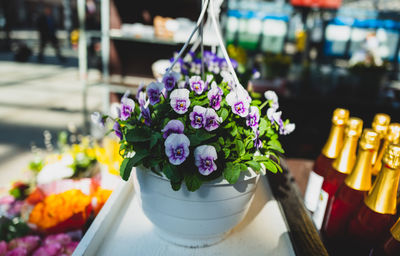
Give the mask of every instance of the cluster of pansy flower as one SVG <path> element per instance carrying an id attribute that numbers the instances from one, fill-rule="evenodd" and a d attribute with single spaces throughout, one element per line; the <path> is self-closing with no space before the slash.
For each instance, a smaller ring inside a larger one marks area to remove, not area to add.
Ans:
<path id="1" fill-rule="evenodd" d="M 194 75 L 200 75 L 202 70 L 202 63 L 201 59 L 196 56 L 194 52 L 190 52 L 183 58 L 179 58 L 176 65 L 174 67 L 174 71 L 186 76 L 191 74 Z M 203 60 L 205 69 L 205 72 L 209 72 L 212 74 L 216 75 L 220 74 L 220 72 L 229 70 L 227 61 L 223 58 L 220 57 L 214 53 L 210 51 L 205 51 L 203 56 Z M 237 61 L 233 59 L 230 59 L 235 70 L 239 66 Z M 171 58 L 170 62 L 174 62 L 174 58 Z"/>
<path id="2" fill-rule="evenodd" d="M 121 166 L 121 177 L 127 179 L 133 166 L 143 165 L 155 171 L 160 170 L 170 179 L 174 189 L 179 188 L 183 180 L 191 191 L 198 189 L 197 185 L 209 177 L 215 178 L 223 175 L 229 182 L 234 183 L 238 177 L 237 173 L 231 175 L 228 163 L 232 163 L 235 172 L 247 170 L 247 166 L 258 171 L 272 161 L 276 171 L 279 167 L 277 154 L 283 151 L 277 138 L 278 134 L 288 134 L 294 130 L 294 124 L 281 120 L 281 112 L 276 112 L 279 106 L 277 95 L 271 91 L 265 92 L 266 102 L 259 107 L 261 100 L 252 100 L 249 94 L 240 84 L 236 84 L 234 78 L 228 71 L 213 67 L 216 55 L 205 52 L 204 59 L 210 72 L 211 67 L 215 68 L 215 73 L 207 72 L 202 77 L 198 75 L 186 76 L 173 70 L 168 70 L 161 80 L 149 84 L 146 88 L 140 86 L 136 98 L 137 104 L 125 94 L 122 98 L 120 103 L 112 112 L 111 116 L 115 122 L 113 128 L 116 134 L 121 140 L 121 151 L 125 159 Z M 261 109 L 268 105 L 267 118 L 261 117 Z M 193 54 L 188 54 L 186 58 L 194 58 Z M 197 169 L 195 174 L 187 169 Z M 105 118 L 97 116 L 100 122 Z M 187 179 L 188 174 L 191 178 Z"/>

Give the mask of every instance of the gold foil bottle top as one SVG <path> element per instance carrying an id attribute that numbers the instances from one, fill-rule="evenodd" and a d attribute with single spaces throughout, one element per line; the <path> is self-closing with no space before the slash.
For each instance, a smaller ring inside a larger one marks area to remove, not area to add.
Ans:
<path id="1" fill-rule="evenodd" d="M 360 148 L 367 150 L 377 150 L 380 140 L 379 134 L 373 130 L 367 128 L 366 130 L 365 128 L 361 138 L 360 144 Z"/>
<path id="2" fill-rule="evenodd" d="M 391 119 L 389 115 L 381 113 L 379 113 L 375 115 L 372 125 L 372 129 L 376 132 L 382 137 L 385 136 L 386 133 L 388 129 L 390 123 L 390 119 Z"/>
<path id="3" fill-rule="evenodd" d="M 383 161 L 389 168 L 394 169 L 399 169 L 400 167 L 400 144 L 392 144 L 390 145 L 389 145 L 383 157 Z"/>
<path id="4" fill-rule="evenodd" d="M 362 132 L 363 125 L 363 121 L 359 118 L 355 117 L 351 117 L 348 121 L 345 130 L 345 136 L 351 136 L 360 137 Z"/>
<path id="5" fill-rule="evenodd" d="M 392 234 L 393 238 L 400 242 L 400 217 L 395 224 L 394 224 L 390 230 L 391 234 Z"/>
<path id="6" fill-rule="evenodd" d="M 371 187 L 372 158 L 374 153 L 376 152 L 379 141 L 379 135 L 371 129 L 364 129 L 359 145 L 360 145 L 359 151 L 357 157 L 356 163 L 351 173 L 347 176 L 345 180 L 345 184 L 349 187 L 355 190 L 362 191 L 369 191 Z"/>
<path id="7" fill-rule="evenodd" d="M 333 166 L 336 171 L 346 174 L 350 174 L 354 166 L 356 159 L 356 155 L 357 143 L 362 131 L 363 122 L 360 118 L 351 117 L 347 123 L 345 131 L 345 137 L 343 147 L 339 155 L 333 163 Z"/>
<path id="8" fill-rule="evenodd" d="M 334 110 L 332 118 L 332 123 L 336 125 L 345 125 L 349 118 L 349 111 L 346 109 L 338 108 Z"/>
<path id="9" fill-rule="evenodd" d="M 393 123 L 391 124 L 390 124 L 387 132 L 386 137 L 385 139 L 391 143 L 396 144 L 398 144 L 400 141 L 400 124 L 398 123 Z"/>
<path id="10" fill-rule="evenodd" d="M 337 158 L 339 154 L 343 144 L 343 140 L 344 132 L 345 125 L 348 120 L 349 116 L 349 110 L 339 108 L 334 111 L 332 119 L 332 125 L 328 140 L 327 141 L 322 150 L 322 153 L 325 157 L 333 159 Z"/>
<path id="11" fill-rule="evenodd" d="M 388 146 L 383 158 L 383 163 L 385 164 L 381 170 L 371 190 L 367 196 L 364 201 L 367 206 L 372 210 L 379 213 L 386 214 L 396 214 L 397 195 L 397 191 L 399 182 L 400 172 L 400 145 L 396 144 L 397 145 L 393 144 Z"/>

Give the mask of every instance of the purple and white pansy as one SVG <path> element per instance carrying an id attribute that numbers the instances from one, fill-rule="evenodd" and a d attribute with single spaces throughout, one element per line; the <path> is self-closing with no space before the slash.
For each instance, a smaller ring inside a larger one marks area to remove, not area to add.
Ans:
<path id="1" fill-rule="evenodd" d="M 121 99 L 121 112 L 120 116 L 121 120 L 125 121 L 130 117 L 132 112 L 133 112 L 135 106 L 135 102 L 132 99 L 128 98 L 128 93 L 125 93 L 123 97 Z"/>
<path id="2" fill-rule="evenodd" d="M 231 105 L 232 112 L 242 117 L 247 117 L 248 113 L 249 115 L 249 110 L 251 99 L 248 94 L 246 90 L 239 86 L 230 92 L 226 97 L 226 102 L 227 102 L 230 107 Z"/>
<path id="3" fill-rule="evenodd" d="M 164 88 L 164 84 L 160 82 L 151 82 L 147 87 L 147 94 L 151 105 L 154 105 L 160 102 L 160 95 L 161 95 Z"/>
<path id="4" fill-rule="evenodd" d="M 172 91 L 170 95 L 170 104 L 174 111 L 179 114 L 183 114 L 187 112 L 189 108 L 190 104 L 189 94 L 189 90 L 185 89 L 176 89 Z"/>
<path id="5" fill-rule="evenodd" d="M 163 83 L 167 91 L 169 91 L 173 90 L 178 81 L 180 77 L 180 74 L 176 72 L 172 71 L 170 71 L 165 74 L 164 75 L 162 79 L 162 83 Z"/>
<path id="6" fill-rule="evenodd" d="M 258 107 L 252 106 L 251 105 L 250 110 L 248 115 L 246 118 L 246 125 L 252 128 L 253 130 L 257 128 L 259 124 L 260 118 L 260 112 Z"/>
<path id="7" fill-rule="evenodd" d="M 204 126 L 205 130 L 210 131 L 217 129 L 222 121 L 222 118 L 218 116 L 215 110 L 211 108 L 207 108 L 205 113 L 205 117 Z"/>
<path id="8" fill-rule="evenodd" d="M 183 163 L 189 155 L 189 150 L 190 142 L 186 135 L 182 134 L 171 133 L 167 138 L 164 143 L 165 147 L 165 153 L 168 157 L 169 158 L 169 162 L 174 165 L 179 165 Z"/>
<path id="9" fill-rule="evenodd" d="M 194 106 L 193 110 L 190 114 L 189 117 L 191 121 L 191 126 L 196 129 L 199 129 L 203 127 L 205 122 L 205 116 L 207 109 L 203 107 L 199 106 Z"/>
<path id="10" fill-rule="evenodd" d="M 217 170 L 217 167 L 214 161 L 217 160 L 217 155 L 216 151 L 214 147 L 209 145 L 207 145 L 197 146 L 194 152 L 195 161 L 195 165 L 197 166 L 199 171 L 202 175 L 206 176 Z"/>
<path id="11" fill-rule="evenodd" d="M 140 107 L 145 106 L 146 102 L 146 93 L 145 93 L 142 91 L 139 92 L 137 97 L 138 101 Z"/>
<path id="12" fill-rule="evenodd" d="M 114 129 L 115 134 L 118 138 L 122 140 L 123 136 L 121 130 L 120 131 L 120 126 L 118 122 L 115 122 L 113 126 L 113 131 Z"/>
<path id="13" fill-rule="evenodd" d="M 280 127 L 279 132 L 282 135 L 287 135 L 291 133 L 295 130 L 295 124 L 293 123 L 287 123 Z"/>
<path id="14" fill-rule="evenodd" d="M 271 109 L 272 108 L 276 110 L 279 108 L 278 97 L 277 95 L 274 91 L 270 90 L 269 90 L 264 93 L 265 98 L 270 102 Z"/>
<path id="15" fill-rule="evenodd" d="M 151 124 L 151 115 L 149 107 L 142 106 L 140 107 L 141 115 L 143 116 L 145 125 L 150 126 Z"/>
<path id="16" fill-rule="evenodd" d="M 223 93 L 222 89 L 218 87 L 215 81 L 213 81 L 211 85 L 211 89 L 208 91 L 207 96 L 210 102 L 210 107 L 211 107 L 216 110 L 219 110 L 222 99 Z"/>
<path id="17" fill-rule="evenodd" d="M 189 80 L 189 84 L 192 91 L 193 91 L 198 95 L 202 94 L 205 89 L 205 85 L 204 81 L 202 81 L 200 76 L 192 76 Z"/>
<path id="18" fill-rule="evenodd" d="M 179 134 L 183 134 L 184 129 L 184 125 L 181 121 L 177 120 L 170 120 L 161 131 L 163 134 L 163 138 L 166 139 L 170 134 L 174 133 Z"/>

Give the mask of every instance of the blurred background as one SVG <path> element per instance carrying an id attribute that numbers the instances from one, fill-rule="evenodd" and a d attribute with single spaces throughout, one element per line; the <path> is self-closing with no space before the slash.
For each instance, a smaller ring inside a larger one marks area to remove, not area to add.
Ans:
<path id="1" fill-rule="evenodd" d="M 0 186 L 18 178 L 37 147 L 46 147 L 43 133 L 46 129 L 54 136 L 49 139 L 55 141 L 58 133 L 65 130 L 72 134 L 77 133 L 86 134 L 95 133 L 90 124 L 90 114 L 94 111 L 108 111 L 111 103 L 115 101 L 127 90 L 135 94 L 140 83 L 154 80 L 164 68 L 165 64 L 184 43 L 193 27 L 201 9 L 201 0 L 139 1 L 107 0 L 0 0 Z M 365 127 L 369 127 L 375 113 L 387 113 L 398 123 L 400 111 L 399 53 L 400 43 L 400 2 L 396 0 L 291 0 L 259 1 L 227 0 L 222 2 L 220 18 L 229 53 L 239 64 L 239 72 L 248 79 L 252 73 L 257 72 L 257 79 L 249 79 L 248 89 L 260 93 L 273 89 L 280 97 L 280 104 L 283 116 L 296 124 L 296 131 L 282 139 L 291 166 L 299 166 L 300 158 L 306 169 L 311 167 L 312 161 L 320 152 L 329 132 L 331 115 L 335 108 L 342 107 L 349 109 L 352 115 L 364 119 Z M 205 26 L 205 49 L 213 48 L 213 31 L 209 31 Z M 306 179 L 300 177 L 299 182 L 305 185 Z"/>

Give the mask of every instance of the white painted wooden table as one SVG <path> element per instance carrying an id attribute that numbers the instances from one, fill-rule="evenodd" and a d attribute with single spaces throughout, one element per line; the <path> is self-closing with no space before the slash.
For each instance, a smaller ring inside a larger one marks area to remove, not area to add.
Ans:
<path id="1" fill-rule="evenodd" d="M 275 255 L 280 256 L 295 255 L 288 233 L 287 227 L 278 202 L 274 199 L 266 178 L 261 178 L 253 201 L 249 211 L 242 223 L 233 229 L 230 235 L 223 241 L 211 247 L 193 249 L 181 247 L 166 242 L 158 237 L 153 230 L 153 226 L 140 209 L 137 199 L 134 193 L 132 182 L 121 182 L 120 186 L 113 193 L 87 232 L 74 252 L 73 256 L 88 255 L 105 256 L 138 255 L 142 256 L 163 255 L 170 256 L 189 255 L 193 256 L 218 255 L 240 256 Z"/>

